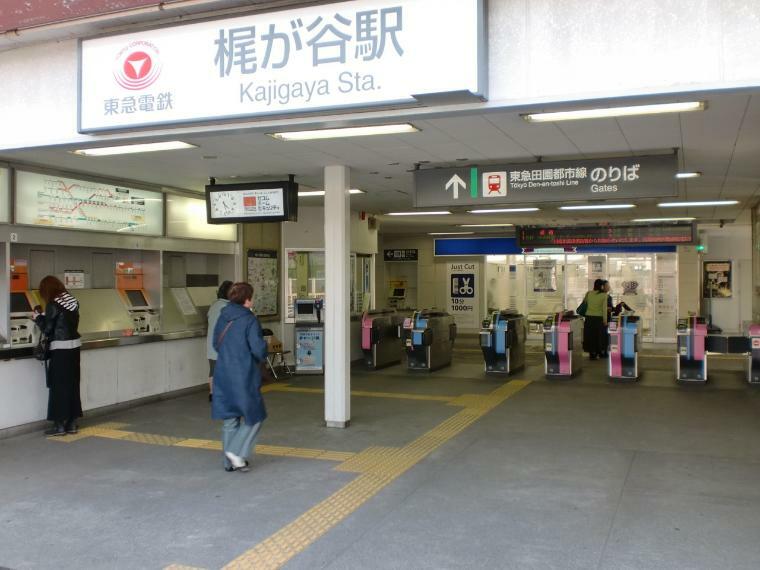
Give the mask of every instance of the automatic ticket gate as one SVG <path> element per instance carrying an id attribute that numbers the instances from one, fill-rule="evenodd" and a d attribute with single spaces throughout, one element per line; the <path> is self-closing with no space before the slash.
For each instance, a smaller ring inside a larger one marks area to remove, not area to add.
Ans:
<path id="1" fill-rule="evenodd" d="M 703 317 L 690 316 L 690 317 L 678 319 L 677 334 L 676 378 L 679 383 L 705 383 L 707 379 L 707 353 L 706 349 L 707 325 Z"/>
<path id="2" fill-rule="evenodd" d="M 401 320 L 395 310 L 379 310 L 365 312 L 362 317 L 361 326 L 361 344 L 365 362 L 369 369 L 377 369 L 400 363 L 403 353 L 401 340 L 399 334 L 399 327 Z"/>
<path id="3" fill-rule="evenodd" d="M 618 381 L 634 381 L 639 378 L 638 361 L 640 319 L 636 316 L 626 316 L 622 315 L 614 318 L 608 325 L 609 345 L 608 375 L 611 380 Z"/>
<path id="4" fill-rule="evenodd" d="M 407 355 L 407 366 L 409 370 L 419 370 L 432 371 L 447 366 L 451 364 L 454 341 L 456 336 L 456 326 L 452 317 L 447 313 L 428 310 L 415 311 L 412 317 L 404 319 L 400 332 Z"/>
<path id="5" fill-rule="evenodd" d="M 748 333 L 748 338 L 747 377 L 749 383 L 755 385 L 760 385 L 760 325 L 750 325 Z"/>
<path id="6" fill-rule="evenodd" d="M 546 318 L 543 325 L 545 357 L 545 373 L 546 377 L 569 378 L 576 374 L 582 368 L 582 345 L 583 323 L 581 318 L 571 312 L 552 314 Z"/>
<path id="7" fill-rule="evenodd" d="M 526 318 L 512 309 L 493 312 L 490 319 L 484 321 L 480 334 L 480 345 L 484 356 L 486 373 L 495 373 L 508 374 L 525 366 Z"/>

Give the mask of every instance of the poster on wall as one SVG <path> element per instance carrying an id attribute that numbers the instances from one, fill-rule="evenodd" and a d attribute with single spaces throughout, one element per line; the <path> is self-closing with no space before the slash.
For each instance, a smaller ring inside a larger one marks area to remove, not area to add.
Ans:
<path id="1" fill-rule="evenodd" d="M 163 234 L 163 193 L 89 181 L 66 178 L 50 174 L 16 171 L 16 223 L 23 224 L 127 234 L 159 236 Z"/>
<path id="2" fill-rule="evenodd" d="M 537 259 L 533 261 L 533 292 L 556 292 L 557 288 L 556 260 Z"/>
<path id="3" fill-rule="evenodd" d="M 478 329 L 480 324 L 479 296 L 478 292 L 479 280 L 479 264 L 472 262 L 447 263 L 448 283 L 449 292 L 448 311 L 453 317 L 457 326 L 461 329 Z"/>
<path id="4" fill-rule="evenodd" d="M 732 297 L 732 265 L 731 261 L 709 261 L 703 263 L 703 298 L 728 298 Z"/>
<path id="5" fill-rule="evenodd" d="M 248 281 L 253 288 L 252 311 L 258 316 L 273 316 L 278 314 L 278 291 L 279 287 L 277 251 L 271 250 L 256 250 L 252 249 L 247 252 L 248 264 Z"/>

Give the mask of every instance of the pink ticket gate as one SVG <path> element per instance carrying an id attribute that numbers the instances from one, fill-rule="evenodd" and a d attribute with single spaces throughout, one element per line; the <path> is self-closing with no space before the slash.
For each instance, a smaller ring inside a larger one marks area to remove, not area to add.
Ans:
<path id="1" fill-rule="evenodd" d="M 576 374 L 582 367 L 582 336 L 583 320 L 572 312 L 554 314 L 547 317 L 544 322 L 545 373 L 546 377 L 563 378 L 569 378 Z"/>
<path id="2" fill-rule="evenodd" d="M 703 317 L 692 316 L 685 318 L 679 319 L 677 328 L 676 378 L 678 383 L 689 384 L 704 384 L 707 380 L 707 353 L 706 349 L 707 325 Z"/>

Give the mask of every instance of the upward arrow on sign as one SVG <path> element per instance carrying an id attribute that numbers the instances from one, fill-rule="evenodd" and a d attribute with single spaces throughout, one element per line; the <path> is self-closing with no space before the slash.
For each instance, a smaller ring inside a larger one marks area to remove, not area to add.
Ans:
<path id="1" fill-rule="evenodd" d="M 466 183 L 461 177 L 456 174 L 449 180 L 446 184 L 445 189 L 448 190 L 453 187 L 453 199 L 458 199 L 459 195 L 459 188 L 466 189 Z"/>

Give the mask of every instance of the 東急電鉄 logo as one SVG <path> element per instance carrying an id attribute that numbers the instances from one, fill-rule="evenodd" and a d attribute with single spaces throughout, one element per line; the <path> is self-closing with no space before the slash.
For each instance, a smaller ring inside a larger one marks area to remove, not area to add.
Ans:
<path id="1" fill-rule="evenodd" d="M 115 60 L 114 77 L 117 83 L 122 87 L 129 90 L 141 90 L 153 84 L 159 77 L 161 70 L 161 63 L 158 50 L 154 44 L 144 41 L 134 41 L 121 50 Z"/>

